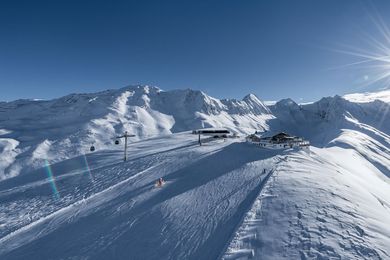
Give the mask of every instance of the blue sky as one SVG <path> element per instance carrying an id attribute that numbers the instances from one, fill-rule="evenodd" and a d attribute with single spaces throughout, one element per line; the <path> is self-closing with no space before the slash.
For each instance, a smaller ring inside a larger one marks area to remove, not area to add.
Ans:
<path id="1" fill-rule="evenodd" d="M 383 88 L 383 84 L 363 84 L 371 77 L 372 69 L 359 67 L 335 68 L 360 60 L 360 58 L 336 51 L 354 48 L 365 50 L 373 47 L 366 41 L 367 34 L 383 42 L 383 36 L 379 32 L 372 17 L 381 16 L 385 24 L 389 24 L 390 1 L 321 0 L 315 1 L 231 1 L 227 0 L 215 1 L 68 1 L 4 1 L 0 1 L 0 100 L 8 101 L 20 98 L 39 98 L 48 99 L 76 92 L 92 92 L 135 84 L 155 85 L 165 90 L 183 88 L 200 89 L 215 97 L 240 98 L 251 92 L 266 100 L 277 100 L 288 96 L 299 102 L 315 100 L 321 97 Z"/>

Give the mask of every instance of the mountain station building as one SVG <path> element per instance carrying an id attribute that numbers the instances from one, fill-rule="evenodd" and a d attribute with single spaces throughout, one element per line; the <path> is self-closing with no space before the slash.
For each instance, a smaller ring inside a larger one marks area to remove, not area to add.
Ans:
<path id="1" fill-rule="evenodd" d="M 301 137 L 293 136 L 283 132 L 278 133 L 274 134 L 265 133 L 261 133 L 255 132 L 257 133 L 249 135 L 246 139 L 248 143 L 249 142 L 264 148 L 273 149 L 277 149 L 300 148 L 309 148 L 310 142 L 305 140 Z"/>

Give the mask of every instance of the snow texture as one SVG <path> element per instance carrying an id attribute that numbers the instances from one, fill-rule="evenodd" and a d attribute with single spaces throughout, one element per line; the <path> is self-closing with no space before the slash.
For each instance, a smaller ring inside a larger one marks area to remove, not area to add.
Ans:
<path id="1" fill-rule="evenodd" d="M 390 130 L 389 103 L 379 94 L 328 97 L 309 104 L 298 104 L 289 98 L 266 106 L 254 95 L 248 95 L 242 100 L 217 100 L 200 91 L 187 90 L 163 91 L 154 87 L 137 86 L 91 94 L 74 94 L 51 101 L 21 100 L 0 104 L 0 246 L 0 259 L 390 259 Z M 244 134 L 256 131 L 285 131 L 309 139 L 312 145 L 309 151 L 290 149 L 282 151 L 262 149 L 245 142 Z M 206 127 L 223 127 L 240 134 L 241 138 L 220 139 L 204 137 L 202 146 L 198 145 L 196 136 L 190 130 Z M 125 129 L 137 135 L 130 142 L 127 162 L 123 162 L 123 141 L 118 147 L 113 144 L 116 135 L 122 134 Z M 155 181 L 162 176 L 166 182 L 162 188 L 154 188 Z M 91 154 L 88 147 L 93 144 L 97 150 Z"/>
<path id="2" fill-rule="evenodd" d="M 242 100 L 219 100 L 211 97 L 200 91 L 186 90 L 163 91 L 156 87 L 142 86 L 133 86 L 115 90 L 109 90 L 97 93 L 87 94 L 72 94 L 58 99 L 46 101 L 40 100 L 19 100 L 11 102 L 0 102 L 0 156 L 5 159 L 0 165 L 0 180 L 22 174 L 27 171 L 41 167 L 46 159 L 51 163 L 57 162 L 87 153 L 90 146 L 94 145 L 96 149 L 114 149 L 114 139 L 126 130 L 136 135 L 132 140 L 137 140 L 200 128 L 211 127 L 225 127 L 237 133 L 247 133 L 256 129 L 267 129 L 266 120 L 272 118 L 270 111 L 255 95 L 248 95 Z M 18 146 L 14 147 L 17 142 Z"/>

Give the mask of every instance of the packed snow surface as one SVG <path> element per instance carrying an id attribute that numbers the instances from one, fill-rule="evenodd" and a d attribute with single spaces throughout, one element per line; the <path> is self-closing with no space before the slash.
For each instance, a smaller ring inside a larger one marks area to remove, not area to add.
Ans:
<path id="1" fill-rule="evenodd" d="M 259 148 L 237 139 L 206 139 L 202 146 L 198 146 L 196 134 L 181 133 L 134 143 L 130 145 L 129 161 L 122 162 L 122 150 L 102 151 L 54 164 L 50 166 L 54 178 L 56 190 L 47 174 L 48 167 L 1 182 L 0 187 L 1 208 L 0 251 L 1 259 L 163 259 L 232 259 L 252 255 L 257 259 L 335 257 L 384 259 L 389 257 L 390 229 L 386 220 L 390 220 L 390 184 L 379 170 L 355 150 L 333 147 L 321 149 L 312 147 L 310 151 L 287 150 L 282 153 Z M 166 182 L 162 188 L 155 188 L 154 183 L 161 176 Z"/>
<path id="2" fill-rule="evenodd" d="M 236 259 L 242 256 L 253 256 L 257 259 L 388 259 L 390 255 L 389 247 L 390 243 L 390 207 L 389 200 L 390 196 L 389 183 L 378 177 L 379 171 L 354 151 L 333 147 L 326 149 L 312 148 L 310 154 L 303 152 L 294 152 L 286 154 L 283 161 L 277 164 L 268 185 L 262 191 L 247 214 L 224 255 L 223 259 Z"/>
<path id="3" fill-rule="evenodd" d="M 86 169 L 84 158 L 76 158 L 51 166 L 58 194 L 54 194 L 44 169 L 33 174 L 20 176 L 1 183 L 2 217 L 0 256 L 4 259 L 16 259 L 28 256 L 28 259 L 86 257 L 97 259 L 176 259 L 193 258 L 199 259 L 214 258 L 218 256 L 248 207 L 265 184 L 263 169 L 269 170 L 280 159 L 273 151 L 259 152 L 257 148 L 234 140 L 225 141 L 221 140 L 204 141 L 203 147 L 198 146 L 196 136 L 189 134 L 178 134 L 173 136 L 136 143 L 129 146 L 132 154 L 127 162 L 122 162 L 121 151 L 108 152 L 104 151 L 86 157 L 91 171 Z M 162 188 L 154 188 L 154 181 L 162 176 L 166 182 Z M 243 153 L 248 155 L 244 157 L 238 155 Z M 22 213 L 27 218 L 19 218 Z"/>

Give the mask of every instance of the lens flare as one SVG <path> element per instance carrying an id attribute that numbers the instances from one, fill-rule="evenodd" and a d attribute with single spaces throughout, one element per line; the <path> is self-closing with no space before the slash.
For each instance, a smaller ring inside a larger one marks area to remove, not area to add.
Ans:
<path id="1" fill-rule="evenodd" d="M 357 88 L 364 89 L 369 87 L 381 90 L 390 89 L 390 27 L 385 21 L 373 5 L 372 10 L 368 12 L 374 29 L 369 32 L 371 33 L 361 32 L 361 44 L 365 44 L 364 47 L 360 47 L 349 45 L 341 45 L 341 49 L 332 49 L 332 51 L 353 57 L 357 60 L 351 63 L 340 66 L 332 69 L 351 69 L 356 70 L 362 73 L 362 76 Z M 383 124 L 384 120 L 388 117 L 389 112 L 389 106 L 383 103 L 377 113 L 382 117 L 379 121 L 379 127 Z"/>
<path id="2" fill-rule="evenodd" d="M 83 154 L 85 167 L 86 171 L 87 172 L 88 172 L 90 178 L 92 183 L 94 184 L 94 180 L 93 176 L 91 172 L 91 170 L 89 166 L 89 164 L 87 158 L 85 154 Z"/>
<path id="3" fill-rule="evenodd" d="M 363 81 L 360 86 L 363 87 L 374 86 L 379 89 L 388 89 L 390 86 L 390 29 L 378 12 L 374 9 L 369 16 L 375 29 L 370 32 L 372 33 L 362 32 L 361 34 L 362 38 L 360 42 L 367 44 L 364 48 L 350 45 L 341 45 L 343 49 L 334 49 L 333 51 L 357 58 L 357 61 L 334 68 L 334 69 L 351 68 L 361 70 L 364 76 L 362 77 Z"/>
<path id="4" fill-rule="evenodd" d="M 47 178 L 50 184 L 53 194 L 53 195 L 55 199 L 59 199 L 60 197 L 60 195 L 57 188 L 54 177 L 53 176 L 52 170 L 50 165 L 46 159 L 45 162 L 45 167 L 47 175 Z"/>

